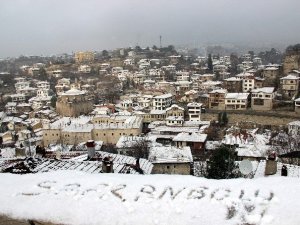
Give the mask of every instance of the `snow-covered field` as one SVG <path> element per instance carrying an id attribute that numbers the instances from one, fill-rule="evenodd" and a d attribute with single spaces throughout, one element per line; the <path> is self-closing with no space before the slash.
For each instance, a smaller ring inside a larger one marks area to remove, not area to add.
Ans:
<path id="1" fill-rule="evenodd" d="M 192 176 L 158 175 L 131 175 L 109 174 L 90 174 L 72 171 L 60 171 L 58 172 L 22 175 L 6 174 L 0 174 L 0 214 L 4 214 L 19 218 L 27 218 L 67 224 L 107 224 L 112 225 L 155 224 L 188 225 L 211 224 L 215 225 L 238 224 L 255 224 L 296 225 L 300 224 L 300 178 L 274 177 L 251 179 L 221 180 L 209 180 Z"/>

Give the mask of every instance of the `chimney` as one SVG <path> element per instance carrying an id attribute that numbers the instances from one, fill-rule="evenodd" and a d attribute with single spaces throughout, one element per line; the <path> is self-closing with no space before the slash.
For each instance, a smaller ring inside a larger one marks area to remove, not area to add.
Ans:
<path id="1" fill-rule="evenodd" d="M 94 157 L 95 153 L 95 144 L 94 140 L 90 140 L 86 142 L 86 144 L 88 155 L 88 159 L 90 159 Z"/>
<path id="2" fill-rule="evenodd" d="M 113 173 L 113 162 L 111 158 L 112 157 L 105 157 L 102 161 L 102 172 L 105 173 Z"/>
<path id="3" fill-rule="evenodd" d="M 265 175 L 272 175 L 276 174 L 277 170 L 277 166 L 276 155 L 275 151 L 271 152 L 268 156 L 268 159 L 266 161 L 265 171 Z"/>
<path id="4" fill-rule="evenodd" d="M 140 168 L 140 161 L 139 163 L 140 158 L 136 158 L 136 164 L 132 167 L 140 174 L 144 174 L 143 170 Z"/>
<path id="5" fill-rule="evenodd" d="M 136 168 L 140 168 L 139 158 L 136 158 Z"/>
<path id="6" fill-rule="evenodd" d="M 276 174 L 277 170 L 277 162 L 274 160 L 268 160 L 270 159 L 266 160 L 265 171 L 265 175 L 272 175 Z"/>

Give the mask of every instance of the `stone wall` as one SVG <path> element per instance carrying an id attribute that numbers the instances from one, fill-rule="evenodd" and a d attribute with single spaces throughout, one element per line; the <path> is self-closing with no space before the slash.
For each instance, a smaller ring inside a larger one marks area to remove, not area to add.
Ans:
<path id="1" fill-rule="evenodd" d="M 61 115 L 64 116 L 73 117 L 77 117 L 83 114 L 86 114 L 92 111 L 92 108 L 93 106 L 91 101 L 77 102 L 78 103 L 70 102 L 71 103 L 59 102 L 59 100 L 56 104 L 56 112 Z"/>
<path id="2" fill-rule="evenodd" d="M 293 70 L 299 70 L 300 66 L 300 54 L 298 53 L 294 53 L 296 54 L 290 54 L 285 56 L 283 64 L 283 71 L 284 75 L 286 75 L 292 71 Z"/>
<path id="3" fill-rule="evenodd" d="M 99 129 L 93 129 L 89 132 L 73 132 L 67 131 L 69 132 L 63 131 L 61 133 L 60 129 L 43 129 L 43 146 L 47 146 L 50 144 L 55 144 L 60 143 L 73 145 L 88 141 L 88 140 L 103 141 L 105 145 L 108 143 L 112 144 L 116 144 L 121 136 L 139 136 L 142 132 L 142 122 L 140 128 L 129 128 L 121 129 L 123 128 Z"/>
<path id="4" fill-rule="evenodd" d="M 191 166 L 190 163 L 153 163 L 152 175 L 153 174 L 175 174 L 186 175 L 190 175 L 191 170 Z"/>
<path id="5" fill-rule="evenodd" d="M 262 125 L 275 126 L 285 126 L 290 122 L 297 120 L 300 120 L 299 114 L 298 116 L 294 113 L 288 114 L 290 113 L 286 113 L 286 115 L 282 114 L 270 113 L 258 113 L 251 111 L 251 113 L 247 112 L 228 112 L 227 110 L 227 113 L 229 121 L 229 125 L 238 123 L 249 122 L 254 122 L 258 126 Z M 201 119 L 205 121 L 215 120 L 216 122 L 218 119 L 218 113 L 220 112 L 213 112 L 211 113 L 203 113 Z"/>

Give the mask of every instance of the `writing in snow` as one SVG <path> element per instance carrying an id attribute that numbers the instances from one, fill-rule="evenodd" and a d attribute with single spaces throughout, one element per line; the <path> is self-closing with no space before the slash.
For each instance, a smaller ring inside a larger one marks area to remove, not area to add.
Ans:
<path id="1" fill-rule="evenodd" d="M 56 181 L 44 181 L 37 184 L 34 191 L 29 191 L 18 193 L 16 197 L 20 196 L 31 197 L 37 197 L 43 195 L 66 196 L 73 197 L 77 199 L 92 197 L 93 199 L 97 199 L 104 201 L 109 199 L 115 201 L 124 202 L 129 201 L 133 203 L 142 202 L 146 199 L 146 202 L 153 201 L 162 201 L 166 200 L 170 201 L 183 200 L 181 199 L 187 200 L 186 205 L 190 201 L 206 200 L 206 204 L 218 202 L 222 204 L 226 207 L 227 211 L 226 219 L 231 219 L 237 216 L 242 217 L 245 215 L 257 215 L 264 216 L 271 204 L 275 194 L 271 191 L 265 191 L 257 190 L 253 192 L 248 192 L 242 189 L 238 190 L 232 190 L 228 188 L 210 188 L 206 186 L 182 187 L 173 188 L 172 186 L 159 187 L 149 184 L 142 185 L 138 187 L 125 184 L 100 183 L 91 187 L 87 187 L 78 183 L 61 184 Z"/>

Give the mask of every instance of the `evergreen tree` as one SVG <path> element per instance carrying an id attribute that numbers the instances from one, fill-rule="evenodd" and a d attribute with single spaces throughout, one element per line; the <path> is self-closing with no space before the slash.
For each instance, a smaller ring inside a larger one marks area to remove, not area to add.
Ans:
<path id="1" fill-rule="evenodd" d="M 215 150 L 212 155 L 207 165 L 207 171 L 206 178 L 215 179 L 227 179 L 236 178 L 240 176 L 240 174 L 238 170 L 238 166 L 235 162 L 235 155 L 234 151 L 229 148 L 225 146 L 221 146 L 221 147 Z"/>
<path id="2" fill-rule="evenodd" d="M 215 80 L 218 81 L 220 80 L 220 72 L 218 70 L 215 74 Z"/>
<path id="3" fill-rule="evenodd" d="M 219 112 L 218 115 L 218 121 L 219 125 L 222 125 L 223 124 L 222 117 L 222 112 Z"/>
<path id="4" fill-rule="evenodd" d="M 222 115 L 222 121 L 223 125 L 227 125 L 228 123 L 228 119 L 227 112 L 223 112 Z"/>
<path id="5" fill-rule="evenodd" d="M 207 65 L 209 72 L 213 72 L 213 66 L 212 57 L 210 53 L 208 56 Z"/>
<path id="6" fill-rule="evenodd" d="M 51 98 L 51 106 L 54 108 L 56 108 L 56 104 L 57 98 L 58 97 L 54 96 Z"/>

